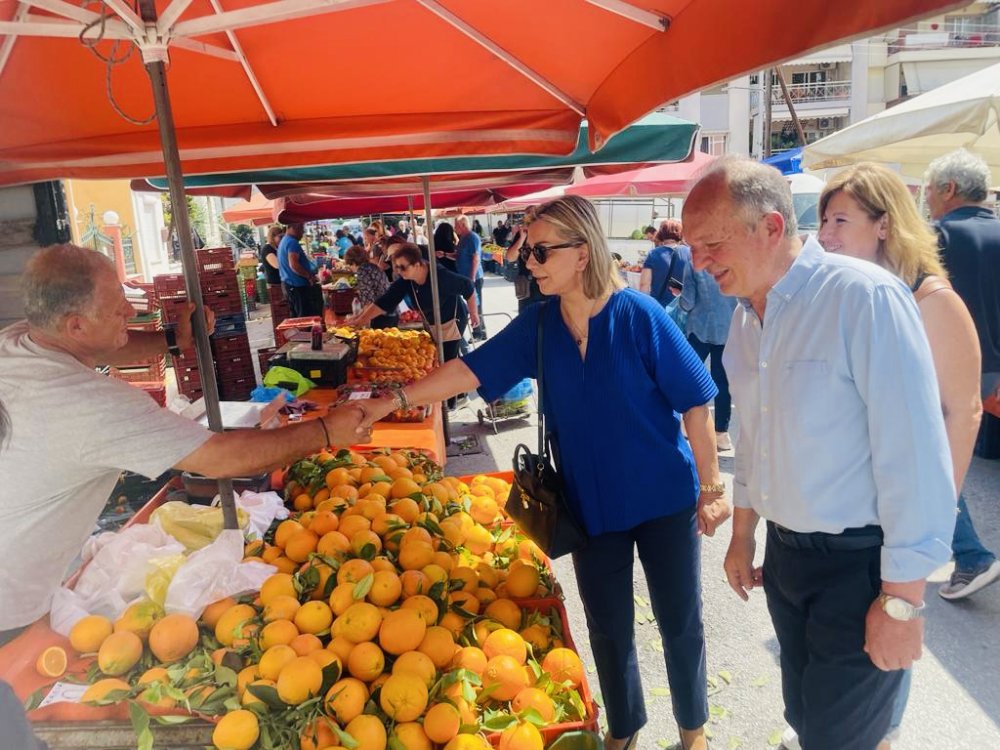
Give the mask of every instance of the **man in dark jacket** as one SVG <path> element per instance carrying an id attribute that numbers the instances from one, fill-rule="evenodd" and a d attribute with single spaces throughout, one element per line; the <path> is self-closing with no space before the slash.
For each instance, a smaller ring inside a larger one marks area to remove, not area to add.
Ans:
<path id="1" fill-rule="evenodd" d="M 976 325 L 982 354 L 981 390 L 984 398 L 997 393 L 1000 382 L 1000 219 L 985 206 L 991 175 L 988 165 L 979 157 L 961 149 L 941 157 L 930 164 L 927 175 L 927 202 L 938 231 L 943 260 L 953 287 L 966 304 Z M 939 589 L 941 597 L 951 600 L 967 597 L 1000 578 L 1000 560 L 979 541 L 964 499 L 960 495 L 958 517 L 952 545 L 955 559 L 955 570 L 950 581 Z"/>

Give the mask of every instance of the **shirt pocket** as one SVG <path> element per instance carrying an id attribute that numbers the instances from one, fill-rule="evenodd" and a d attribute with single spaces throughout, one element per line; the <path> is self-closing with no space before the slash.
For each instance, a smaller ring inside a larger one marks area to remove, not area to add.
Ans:
<path id="1" fill-rule="evenodd" d="M 784 364 L 782 381 L 779 398 L 784 402 L 786 413 L 791 417 L 784 422 L 792 433 L 803 438 L 826 437 L 837 425 L 837 405 L 830 396 L 830 378 L 831 368 L 826 360 L 793 360 Z"/>

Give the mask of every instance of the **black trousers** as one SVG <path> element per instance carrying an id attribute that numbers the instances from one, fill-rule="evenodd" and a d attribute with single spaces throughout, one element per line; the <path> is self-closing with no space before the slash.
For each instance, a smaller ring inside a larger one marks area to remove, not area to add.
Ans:
<path id="1" fill-rule="evenodd" d="M 790 533 L 769 522 L 763 576 L 767 603 L 779 643 L 786 720 L 797 733 L 803 750 L 874 750 L 888 732 L 894 703 L 904 672 L 878 670 L 864 651 L 866 613 L 881 591 L 881 532 L 876 528 L 850 529 L 839 535 Z"/>
<path id="2" fill-rule="evenodd" d="M 323 316 L 322 294 L 317 295 L 318 287 L 311 286 L 290 286 L 286 284 L 285 288 L 292 317 L 304 317 Z"/>

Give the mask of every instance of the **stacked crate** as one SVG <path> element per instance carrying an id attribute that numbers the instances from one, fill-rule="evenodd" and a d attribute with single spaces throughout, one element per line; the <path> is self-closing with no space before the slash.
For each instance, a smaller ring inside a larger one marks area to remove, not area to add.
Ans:
<path id="1" fill-rule="evenodd" d="M 216 329 L 211 338 L 211 344 L 215 363 L 220 399 L 234 401 L 248 400 L 252 391 L 256 386 L 256 379 L 245 320 L 240 315 L 217 319 Z"/>
<path id="2" fill-rule="evenodd" d="M 268 285 L 268 290 L 272 322 L 272 327 L 274 334 L 276 346 L 281 346 L 284 342 L 279 336 L 277 329 L 280 324 L 291 316 L 289 304 L 285 298 L 284 291 L 281 285 Z"/>
<path id="3" fill-rule="evenodd" d="M 166 371 L 166 359 L 164 354 L 117 366 L 110 371 L 112 376 L 128 382 L 159 383 L 164 382 Z M 138 315 L 130 320 L 127 325 L 129 331 L 155 332 L 162 331 L 161 315 L 157 309 L 152 312 Z"/>

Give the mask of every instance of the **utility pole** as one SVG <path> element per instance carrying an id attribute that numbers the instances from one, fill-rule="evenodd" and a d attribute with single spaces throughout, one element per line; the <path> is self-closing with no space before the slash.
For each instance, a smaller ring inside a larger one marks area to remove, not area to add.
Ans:
<path id="1" fill-rule="evenodd" d="M 767 158 L 771 156 L 771 130 L 772 108 L 772 93 L 773 87 L 772 80 L 773 76 L 771 67 L 764 70 L 765 77 L 764 86 L 764 109 L 763 132 L 763 158 Z"/>
<path id="2" fill-rule="evenodd" d="M 779 68 L 775 68 L 775 72 L 780 86 L 785 103 L 789 110 L 790 116 L 797 135 L 799 145 L 806 146 L 806 138 L 800 122 L 798 118 L 788 90 L 785 78 L 782 72 Z"/>

